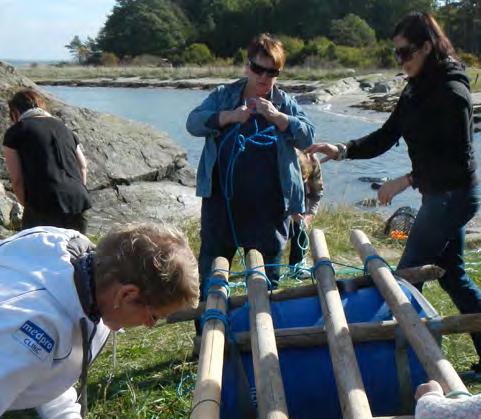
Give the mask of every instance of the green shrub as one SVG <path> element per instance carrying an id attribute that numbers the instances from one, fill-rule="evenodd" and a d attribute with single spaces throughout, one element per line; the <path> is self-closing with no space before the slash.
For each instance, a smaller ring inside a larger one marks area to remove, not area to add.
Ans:
<path id="1" fill-rule="evenodd" d="M 241 48 L 237 50 L 233 57 L 233 63 L 236 65 L 242 65 L 246 63 L 247 61 L 247 53 L 246 49 L 241 49 Z"/>
<path id="2" fill-rule="evenodd" d="M 283 44 L 286 55 L 286 60 L 287 64 L 297 64 L 302 57 L 302 52 L 304 48 L 304 42 L 302 39 L 288 36 L 284 35 L 280 35 L 279 38 Z"/>
<path id="3" fill-rule="evenodd" d="M 337 45 L 335 48 L 335 56 L 337 60 L 342 66 L 364 68 L 373 67 L 375 66 L 373 61 L 368 55 L 366 49 Z"/>
<path id="4" fill-rule="evenodd" d="M 104 66 L 117 66 L 119 63 L 119 59 L 114 53 L 108 52 L 102 52 L 100 59 L 100 64 Z"/>
<path id="5" fill-rule="evenodd" d="M 188 63 L 192 63 L 200 65 L 207 64 L 213 60 L 213 56 L 207 45 L 200 43 L 195 43 L 188 46 L 182 55 L 184 62 Z"/>
<path id="6" fill-rule="evenodd" d="M 390 41 L 380 41 L 373 49 L 369 49 L 372 51 L 372 58 L 375 63 L 376 67 L 383 68 L 394 68 L 398 66 L 393 50 L 393 47 Z"/>
<path id="7" fill-rule="evenodd" d="M 354 14 L 347 14 L 344 18 L 332 21 L 331 25 L 330 34 L 331 39 L 338 45 L 342 45 L 356 47 L 368 46 L 374 44 L 376 41 L 375 31 L 368 24 L 365 20 Z"/>
<path id="8" fill-rule="evenodd" d="M 461 61 L 468 67 L 472 67 L 481 68 L 481 58 L 476 55 L 471 53 L 463 52 L 459 52 L 458 55 Z"/>

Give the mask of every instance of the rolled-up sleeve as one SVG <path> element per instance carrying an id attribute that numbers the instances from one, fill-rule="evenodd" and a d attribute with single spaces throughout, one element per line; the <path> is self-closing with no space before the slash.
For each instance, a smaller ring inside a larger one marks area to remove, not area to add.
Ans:
<path id="1" fill-rule="evenodd" d="M 204 137 L 211 135 L 218 135 L 219 131 L 219 126 L 218 122 L 220 107 L 220 98 L 224 90 L 224 86 L 219 86 L 205 98 L 201 104 L 191 111 L 187 118 L 186 127 L 187 131 L 193 136 Z"/>
<path id="2" fill-rule="evenodd" d="M 292 138 L 294 146 L 299 149 L 302 150 L 313 144 L 315 133 L 314 125 L 308 118 L 306 114 L 294 99 L 290 98 L 287 104 L 286 114 L 288 115 L 288 122 L 289 120 L 288 131 Z"/>

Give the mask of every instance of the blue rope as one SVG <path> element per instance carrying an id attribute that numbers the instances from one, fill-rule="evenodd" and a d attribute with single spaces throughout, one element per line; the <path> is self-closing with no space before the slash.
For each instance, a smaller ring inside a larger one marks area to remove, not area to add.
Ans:
<path id="1" fill-rule="evenodd" d="M 184 375 L 181 376 L 181 379 L 179 383 L 176 388 L 176 394 L 178 398 L 182 398 L 186 397 L 193 391 L 195 384 L 196 378 L 195 374 L 191 373 Z M 192 382 L 187 385 L 185 383 L 189 378 Z"/>
<path id="2" fill-rule="evenodd" d="M 225 327 L 225 329 L 226 333 L 229 329 L 229 320 L 225 313 L 221 310 L 217 309 L 207 309 L 203 314 L 200 319 L 201 328 L 203 329 L 206 322 L 213 319 L 222 321 Z"/>
<path id="3" fill-rule="evenodd" d="M 376 254 L 374 254 L 366 257 L 364 264 L 364 268 L 363 270 L 365 275 L 369 274 L 368 273 L 368 264 L 371 260 L 375 260 L 376 259 L 382 261 L 392 272 L 392 270 L 388 262 L 380 256 Z"/>
<path id="4" fill-rule="evenodd" d="M 227 301 L 230 296 L 230 289 L 229 282 L 226 280 L 221 278 L 211 277 L 205 282 L 204 287 L 204 291 L 203 295 L 208 296 L 209 294 L 213 294 L 221 296 L 227 303 Z M 218 286 L 224 288 L 226 291 L 227 297 L 225 296 L 223 292 L 217 289 L 210 288 L 213 286 Z"/>
<path id="5" fill-rule="evenodd" d="M 250 143 L 259 147 L 266 147 L 271 146 L 278 141 L 277 136 L 268 134 L 275 131 L 275 126 L 271 125 L 263 130 L 259 131 L 257 120 L 254 118 L 255 132 L 249 136 L 245 136 L 239 132 L 241 125 L 240 123 L 235 124 L 233 128 L 225 135 L 219 146 L 217 160 L 219 171 L 219 175 L 220 183 L 223 188 L 223 193 L 231 232 L 234 244 L 244 269 L 246 269 L 245 257 L 240 250 L 240 245 L 232 214 L 231 201 L 234 194 L 234 176 L 235 166 L 238 158 L 246 149 L 247 144 Z M 225 175 L 225 179 L 222 179 L 222 167 L 220 159 L 222 149 L 227 141 L 233 138 L 234 143 L 230 154 Z"/>
<path id="6" fill-rule="evenodd" d="M 315 264 L 311 269 L 312 276 L 314 279 L 315 275 L 315 274 L 318 268 L 322 266 L 326 266 L 330 268 L 331 269 L 333 274 L 335 275 L 335 271 L 331 261 L 328 259 L 322 259 L 315 263 Z"/>
<path id="7" fill-rule="evenodd" d="M 247 279 L 248 276 L 252 274 L 257 274 L 261 276 L 262 276 L 266 283 L 268 290 L 272 290 L 272 286 L 271 282 L 265 273 L 261 272 L 262 271 L 256 270 L 261 267 L 259 266 L 254 268 L 250 270 L 247 270 L 244 272 Z M 281 266 L 279 265 L 274 264 L 271 264 L 267 265 L 262 265 L 265 266 Z M 246 285 L 247 284 L 247 280 L 246 281 Z"/>

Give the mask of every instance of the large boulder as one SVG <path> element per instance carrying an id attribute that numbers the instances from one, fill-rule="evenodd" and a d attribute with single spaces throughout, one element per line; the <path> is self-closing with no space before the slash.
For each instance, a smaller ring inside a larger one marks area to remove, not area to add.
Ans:
<path id="1" fill-rule="evenodd" d="M 195 197 L 193 186 L 196 172 L 188 165 L 185 152 L 169 138 L 167 134 L 159 132 L 146 125 L 107 114 L 103 114 L 84 108 L 78 108 L 65 104 L 36 86 L 33 82 L 18 74 L 13 67 L 0 62 L 0 138 L 3 139 L 4 132 L 10 124 L 7 101 L 14 92 L 25 87 L 35 88 L 46 96 L 50 112 L 61 120 L 78 135 L 88 161 L 88 188 L 91 192 L 93 203 L 91 232 L 97 233 L 99 229 L 104 230 L 116 222 L 149 221 L 181 221 L 188 216 L 198 215 L 200 211 L 200 200 Z M 0 162 L 0 179 L 5 185 L 6 192 L 0 189 L 0 224 L 10 223 L 8 205 L 14 206 L 14 201 L 3 159 Z"/>

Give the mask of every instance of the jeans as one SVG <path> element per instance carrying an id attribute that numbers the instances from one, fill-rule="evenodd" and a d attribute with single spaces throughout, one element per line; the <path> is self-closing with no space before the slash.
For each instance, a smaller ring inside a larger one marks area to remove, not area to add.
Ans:
<path id="1" fill-rule="evenodd" d="M 445 274 L 439 280 L 440 285 L 448 294 L 460 312 L 464 314 L 481 312 L 481 292 L 466 273 L 464 263 L 464 249 L 465 225 L 475 214 L 479 205 L 479 187 L 473 187 L 432 194 L 424 194 L 422 198 L 422 204 L 408 237 L 405 249 L 397 269 L 419 266 L 427 264 L 436 264 L 445 270 Z M 481 333 L 474 333 L 472 337 L 477 352 L 481 359 Z M 422 291 L 422 284 L 418 288 Z"/>

